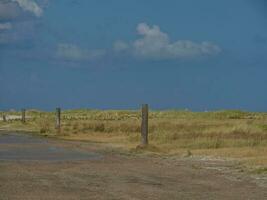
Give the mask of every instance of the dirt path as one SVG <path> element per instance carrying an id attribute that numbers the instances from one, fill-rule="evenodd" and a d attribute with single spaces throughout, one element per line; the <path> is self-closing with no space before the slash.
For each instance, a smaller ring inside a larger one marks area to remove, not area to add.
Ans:
<path id="1" fill-rule="evenodd" d="M 192 159 L 181 159 L 159 158 L 144 156 L 134 156 L 108 152 L 99 145 L 84 143 L 63 141 L 29 137 L 29 136 L 21 137 L 14 134 L 10 136 L 0 135 L 0 200 L 17 199 L 35 200 L 42 199 L 62 199 L 66 200 L 87 199 L 186 199 L 231 199 L 235 200 L 256 199 L 262 200 L 267 198 L 267 188 L 265 184 L 260 184 L 252 178 L 244 174 L 234 173 L 233 164 L 217 160 L 203 161 Z"/>

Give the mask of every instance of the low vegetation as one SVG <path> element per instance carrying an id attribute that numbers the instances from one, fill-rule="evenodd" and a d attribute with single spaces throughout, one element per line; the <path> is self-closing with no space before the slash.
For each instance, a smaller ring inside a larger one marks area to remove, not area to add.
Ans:
<path id="1" fill-rule="evenodd" d="M 251 165 L 258 165 L 267 166 L 267 113 L 256 113 L 236 111 L 201 112 L 179 111 L 151 111 L 149 117 L 149 141 L 153 151 L 157 153 L 172 155 L 196 155 L 215 156 L 236 158 Z M 26 123 L 24 124 L 17 120 L 13 120 L 6 122 L 0 122 L 0 129 L 19 130 L 29 130 L 42 135 L 59 137 L 67 139 L 78 140 L 82 140 L 112 144 L 123 148 L 134 149 L 138 144 L 140 140 L 140 125 L 141 115 L 139 111 L 123 111 L 111 110 L 107 111 L 89 110 L 72 110 L 62 112 L 62 125 L 60 133 L 55 130 L 55 114 L 52 112 L 42 112 L 35 110 L 29 110 L 27 113 L 28 118 Z M 9 115 L 19 115 L 19 113 L 13 112 L 5 114 Z"/>

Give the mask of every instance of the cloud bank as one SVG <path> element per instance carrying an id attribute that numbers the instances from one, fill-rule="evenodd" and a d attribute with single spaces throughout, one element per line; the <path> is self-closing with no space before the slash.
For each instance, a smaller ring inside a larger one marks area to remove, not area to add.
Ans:
<path id="1" fill-rule="evenodd" d="M 18 42 L 21 42 L 29 38 L 33 35 L 35 23 L 43 14 L 43 9 L 33 0 L 0 0 L 0 44 L 14 44 Z M 42 3 L 48 2 L 47 0 L 40 0 L 37 2 Z"/>
<path id="2" fill-rule="evenodd" d="M 83 49 L 73 44 L 58 44 L 57 49 L 57 54 L 56 52 L 57 57 L 65 60 L 72 61 L 88 61 L 98 59 L 102 57 L 106 54 L 105 50 L 98 49 L 92 50 Z"/>
<path id="3" fill-rule="evenodd" d="M 194 42 L 190 40 L 180 40 L 173 42 L 170 41 L 168 34 L 161 31 L 159 26 L 155 25 L 151 27 L 145 23 L 141 23 L 137 25 L 137 32 L 140 38 L 130 42 L 126 42 L 119 40 L 113 43 L 113 50 L 95 50 L 83 49 L 73 44 L 59 44 L 57 48 L 57 57 L 62 59 L 79 62 L 80 61 L 85 61 L 99 59 L 103 57 L 108 54 L 112 56 L 116 55 L 119 56 L 128 56 L 136 59 L 159 60 L 171 60 L 186 59 L 190 59 L 202 56 L 211 56 L 219 54 L 223 50 L 217 45 L 206 41 L 198 43 Z"/>
<path id="4" fill-rule="evenodd" d="M 12 28 L 12 27 L 11 23 L 0 23 L 0 31 L 3 30 L 8 30 Z"/>
<path id="5" fill-rule="evenodd" d="M 31 13 L 36 17 L 41 17 L 43 14 L 43 9 L 33 0 L 3 0 L 5 1 L 0 1 L 0 20 L 13 20 L 19 17 L 23 12 L 27 12 Z"/>
<path id="6" fill-rule="evenodd" d="M 20 8 L 15 4 L 17 3 L 12 3 L 11 1 L 1 2 L 0 0 L 0 21 L 12 20 L 16 18 L 16 16 L 17 18 L 20 12 Z"/>
<path id="7" fill-rule="evenodd" d="M 28 11 L 32 13 L 37 17 L 38 17 L 42 16 L 43 12 L 42 8 L 39 7 L 37 3 L 33 0 L 10 0 L 13 2 L 17 2 L 20 7 L 25 11 Z"/>
<path id="8" fill-rule="evenodd" d="M 137 33 L 142 37 L 132 42 L 122 42 L 124 41 L 115 42 L 113 48 L 115 52 L 121 52 L 126 51 L 135 57 L 143 59 L 163 60 L 174 59 L 189 58 L 193 58 L 201 56 L 210 56 L 218 54 L 221 52 L 221 48 L 213 43 L 204 41 L 205 42 L 197 43 L 190 40 L 180 40 L 173 42 L 170 41 L 168 34 L 161 31 L 159 26 L 155 25 L 151 27 L 145 23 L 140 23 L 137 27 Z"/>

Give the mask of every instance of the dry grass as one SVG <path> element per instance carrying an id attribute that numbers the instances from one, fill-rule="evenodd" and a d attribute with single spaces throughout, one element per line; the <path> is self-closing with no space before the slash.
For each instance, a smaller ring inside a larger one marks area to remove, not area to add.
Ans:
<path id="1" fill-rule="evenodd" d="M 180 111 L 154 111 L 150 112 L 149 123 L 149 140 L 152 145 L 157 147 L 157 151 L 168 154 L 184 154 L 184 152 L 189 152 L 194 155 L 207 155 L 237 158 L 251 165 L 262 165 L 267 166 L 267 159 L 266 155 L 267 147 L 267 113 L 255 113 L 236 111 L 202 112 L 204 113 Z M 133 148 L 137 146 L 140 140 L 140 121 L 141 117 L 139 111 L 115 111 L 79 110 L 72 110 L 62 112 L 62 127 L 60 137 L 76 140 L 84 140 L 98 142 L 107 143 L 127 148 Z M 0 122 L 0 128 L 7 126 L 14 129 L 30 129 L 45 135 L 56 135 L 54 127 L 54 113 L 34 111 L 28 111 L 28 115 L 32 117 L 25 125 L 18 121 L 7 122 L 7 123 Z"/>

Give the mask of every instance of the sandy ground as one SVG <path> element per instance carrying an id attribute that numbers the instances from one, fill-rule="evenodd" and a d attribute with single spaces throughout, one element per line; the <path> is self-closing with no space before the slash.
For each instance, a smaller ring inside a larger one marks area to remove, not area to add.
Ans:
<path id="1" fill-rule="evenodd" d="M 258 199 L 260 200 L 267 199 L 267 184 L 264 182 L 236 170 L 235 164 L 221 160 L 205 160 L 190 158 L 185 159 L 177 158 L 168 158 L 140 155 L 125 154 L 114 151 L 113 152 L 101 145 L 89 143 L 71 142 L 39 138 L 23 137 L 16 138 L 13 133 L 12 137 L 0 136 L 0 200 L 17 200 L 62 199 L 66 200 L 87 199 L 181 199 L 231 199 L 235 200 Z M 13 152 L 21 152 L 18 154 Z"/>
<path id="2" fill-rule="evenodd" d="M 22 116 L 21 118 L 21 115 L 6 115 L 6 120 L 21 120 Z M 1 121 L 3 121 L 3 117 L 1 115 L 0 120 Z M 29 118 L 28 116 L 27 118 Z"/>

